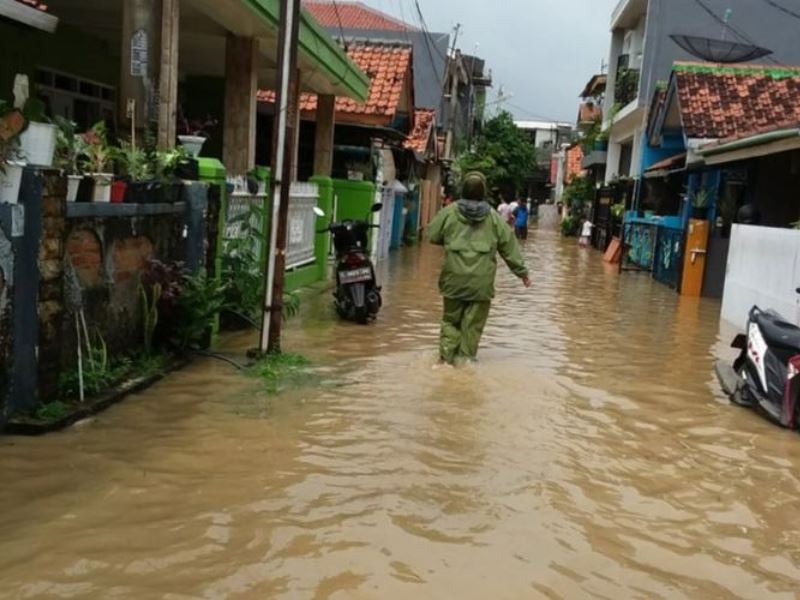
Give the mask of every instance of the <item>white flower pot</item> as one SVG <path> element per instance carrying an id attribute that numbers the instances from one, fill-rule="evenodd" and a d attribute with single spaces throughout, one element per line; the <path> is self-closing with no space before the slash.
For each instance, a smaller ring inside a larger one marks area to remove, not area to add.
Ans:
<path id="1" fill-rule="evenodd" d="M 78 175 L 68 175 L 67 190 L 67 202 L 75 202 L 77 197 L 79 186 L 84 176 Z"/>
<path id="2" fill-rule="evenodd" d="M 193 159 L 198 157 L 207 138 L 200 136 L 179 135 L 178 138 L 181 144 L 187 152 Z"/>
<path id="3" fill-rule="evenodd" d="M 113 174 L 105 173 L 93 173 L 89 175 L 94 179 L 92 199 L 93 202 L 100 202 L 109 203 L 111 199 L 111 185 L 113 181 Z"/>
<path id="4" fill-rule="evenodd" d="M 0 203 L 17 204 L 21 185 L 21 181 L 25 164 L 24 162 L 7 162 L 5 166 L 5 173 L 0 173 Z"/>
<path id="5" fill-rule="evenodd" d="M 31 165 L 45 167 L 52 167 L 56 143 L 57 127 L 51 124 L 38 122 L 30 122 L 27 128 L 20 136 L 20 149 L 21 157 Z"/>

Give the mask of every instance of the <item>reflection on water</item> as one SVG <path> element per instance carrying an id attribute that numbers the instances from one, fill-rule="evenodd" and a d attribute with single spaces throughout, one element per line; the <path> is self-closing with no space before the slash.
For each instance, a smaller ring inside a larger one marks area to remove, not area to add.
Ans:
<path id="1" fill-rule="evenodd" d="M 202 361 L 82 426 L 41 439 L 0 438 L 0 582 L 0 598 L 465 598 L 794 598 L 800 581 L 798 506 L 800 439 L 724 402 L 713 381 L 712 363 L 733 332 L 718 332 L 718 304 L 684 299 L 640 274 L 619 275 L 601 264 L 599 255 L 539 231 L 528 241 L 526 252 L 536 274 L 534 290 L 525 291 L 502 267 L 497 299 L 479 365 L 459 370 L 433 370 L 440 303 L 435 289 L 439 254 L 433 247 L 403 252 L 383 267 L 387 306 L 376 326 L 364 328 L 335 321 L 323 296 L 289 330 L 288 345 L 314 358 L 319 384 L 272 398 L 225 365 Z M 254 339 L 249 333 L 226 341 L 243 349 Z"/>

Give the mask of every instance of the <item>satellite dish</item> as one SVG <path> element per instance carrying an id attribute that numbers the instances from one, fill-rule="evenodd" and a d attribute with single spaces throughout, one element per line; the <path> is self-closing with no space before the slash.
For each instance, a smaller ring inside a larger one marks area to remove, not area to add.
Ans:
<path id="1" fill-rule="evenodd" d="M 763 57 L 772 54 L 771 50 L 757 46 L 729 41 L 698 36 L 678 34 L 673 34 L 669 37 L 682 48 L 694 56 L 702 60 L 717 63 L 734 63 L 749 62 Z"/>

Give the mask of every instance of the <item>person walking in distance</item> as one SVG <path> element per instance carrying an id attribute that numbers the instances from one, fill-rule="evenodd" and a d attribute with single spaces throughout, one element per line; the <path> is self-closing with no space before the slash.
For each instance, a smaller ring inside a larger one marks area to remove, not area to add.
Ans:
<path id="1" fill-rule="evenodd" d="M 428 233 L 430 242 L 444 247 L 445 257 L 439 281 L 440 292 L 445 300 L 440 339 L 440 358 L 443 363 L 454 364 L 458 359 L 475 360 L 494 294 L 498 252 L 516 277 L 521 279 L 525 287 L 530 287 L 529 273 L 513 233 L 499 213 L 493 210 L 486 200 L 487 192 L 486 180 L 481 173 L 474 172 L 465 175 L 461 197 L 456 203 L 438 213 L 430 225 Z"/>
<path id="2" fill-rule="evenodd" d="M 510 225 L 512 224 L 513 220 L 513 210 L 511 206 L 506 199 L 506 198 L 501 195 L 500 198 L 500 202 L 497 208 L 498 212 L 503 219 Z"/>
<path id="3" fill-rule="evenodd" d="M 529 213 L 527 201 L 522 198 L 514 212 L 514 219 L 515 217 L 514 225 L 515 233 L 518 240 L 526 240 L 528 236 L 528 231 Z"/>

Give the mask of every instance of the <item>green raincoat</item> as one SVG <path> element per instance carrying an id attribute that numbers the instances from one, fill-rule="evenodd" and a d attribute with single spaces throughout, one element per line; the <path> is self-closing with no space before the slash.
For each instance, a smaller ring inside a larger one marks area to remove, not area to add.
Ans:
<path id="1" fill-rule="evenodd" d="M 526 277 L 528 272 L 513 232 L 499 214 L 484 203 L 486 209 L 465 214 L 465 201 L 459 201 L 440 211 L 429 226 L 428 236 L 432 244 L 445 246 L 445 260 L 439 282 L 440 292 L 445 298 L 469 301 L 491 301 L 495 294 L 495 281 L 497 266 L 497 254 L 499 253 L 513 273 L 520 278 Z"/>
<path id="2" fill-rule="evenodd" d="M 474 359 L 477 355 L 479 343 L 488 317 L 491 301 L 495 294 L 495 281 L 497 266 L 497 253 L 501 256 L 515 275 L 523 279 L 528 273 L 515 236 L 502 217 L 485 202 L 461 200 L 442 210 L 430 224 L 428 233 L 430 241 L 445 248 L 445 259 L 439 282 L 440 291 L 444 297 L 444 312 L 442 321 L 440 341 L 440 356 L 445 362 L 452 363 L 458 358 Z"/>

